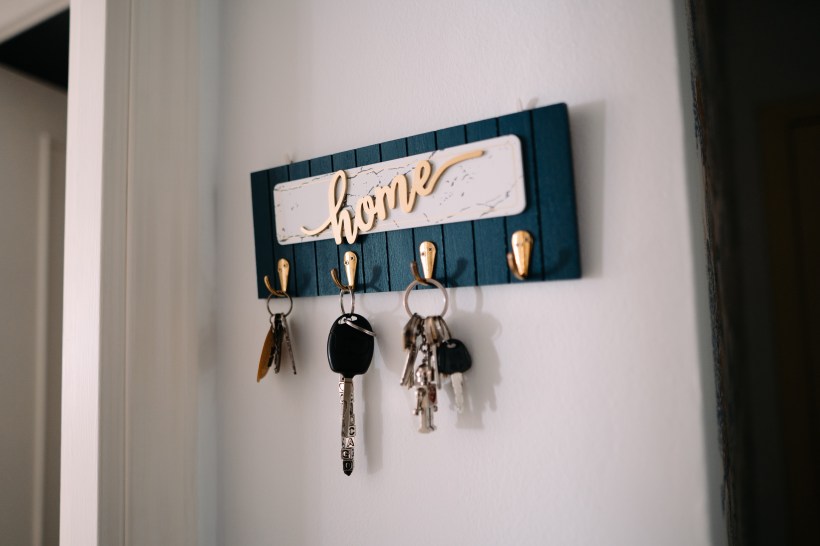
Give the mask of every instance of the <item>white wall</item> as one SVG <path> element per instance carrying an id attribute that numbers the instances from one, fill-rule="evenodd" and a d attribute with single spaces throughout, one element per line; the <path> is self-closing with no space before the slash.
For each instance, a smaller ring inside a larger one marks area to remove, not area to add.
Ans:
<path id="1" fill-rule="evenodd" d="M 201 437 L 200 540 L 203 544 L 701 544 L 724 541 L 719 506 L 719 474 L 699 210 L 689 195 L 699 180 L 693 161 L 685 27 L 680 6 L 654 0 L 515 2 L 341 2 L 313 0 L 299 3 L 226 1 L 204 49 L 206 73 L 219 62 L 220 86 L 203 89 L 204 125 L 217 124 L 216 156 L 203 162 L 215 169 L 217 360 L 214 370 L 205 370 L 201 430 L 216 432 Z M 577 281 L 454 289 L 447 321 L 475 356 L 466 387 L 473 411 L 458 417 L 445 402 L 435 417 L 440 429 L 428 437 L 416 433 L 408 393 L 397 385 L 403 357 L 398 338 L 405 318 L 398 293 L 364 295 L 357 299 L 357 310 L 369 318 L 378 333 L 376 356 L 368 374 L 356 384 L 360 435 L 355 474 L 348 478 L 340 471 L 337 379 L 326 366 L 326 330 L 339 311 L 336 297 L 298 299 L 291 318 L 299 376 L 284 373 L 255 383 L 255 369 L 267 323 L 264 302 L 256 299 L 249 172 L 282 164 L 287 154 L 300 160 L 508 113 L 534 97 L 540 106 L 565 101 L 570 109 L 584 278 Z"/>
<path id="2" fill-rule="evenodd" d="M 59 498 L 60 346 L 62 247 L 62 205 L 64 184 L 66 93 L 0 67 L 0 288 L 0 440 L 0 536 L 5 544 L 38 544 L 41 537 L 46 544 L 56 544 L 59 509 L 55 502 Z"/>

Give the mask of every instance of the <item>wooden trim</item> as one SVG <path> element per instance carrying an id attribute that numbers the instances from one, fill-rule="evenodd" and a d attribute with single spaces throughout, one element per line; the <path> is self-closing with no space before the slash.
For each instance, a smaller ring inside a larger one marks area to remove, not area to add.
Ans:
<path id="1" fill-rule="evenodd" d="M 77 0 L 72 3 L 70 41 L 67 161 L 61 491 L 61 545 L 188 544 L 195 543 L 196 469 L 196 383 L 193 379 L 197 360 L 196 277 L 199 264 L 197 150 L 198 66 L 197 1 L 191 0 L 170 3 L 162 0 Z"/>
<path id="2" fill-rule="evenodd" d="M 60 543 L 66 545 L 123 544 L 124 452 L 122 445 L 124 405 L 114 392 L 121 393 L 125 361 L 125 236 L 125 199 L 127 188 L 128 97 L 130 8 L 129 0 L 77 0 L 73 2 L 70 29 L 69 78 L 66 171 L 66 196 L 64 277 Z"/>

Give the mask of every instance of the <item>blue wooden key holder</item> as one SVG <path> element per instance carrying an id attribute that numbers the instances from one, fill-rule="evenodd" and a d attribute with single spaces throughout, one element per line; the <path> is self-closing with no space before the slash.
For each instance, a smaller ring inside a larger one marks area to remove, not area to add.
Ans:
<path id="1" fill-rule="evenodd" d="M 581 270 L 567 106 L 562 103 L 404 138 L 252 173 L 251 186 L 257 272 L 257 290 L 259 299 L 269 296 L 264 281 L 265 275 L 274 275 L 276 262 L 283 257 L 291 262 L 292 296 L 338 295 L 338 291 L 329 274 L 331 269 L 340 267 L 344 253 L 350 249 L 359 256 L 356 283 L 364 292 L 402 291 L 413 279 L 409 264 L 416 259 L 416 249 L 422 241 L 433 241 L 440 257 L 435 276 L 445 286 L 452 287 L 580 278 Z M 516 135 L 521 142 L 527 205 L 520 215 L 361 235 L 353 244 L 336 244 L 333 239 L 280 246 L 277 240 L 273 204 L 273 189 L 276 184 L 426 152 L 504 135 Z M 506 259 L 512 234 L 519 230 L 527 230 L 534 237 L 528 278 L 522 282 L 511 274 Z"/>

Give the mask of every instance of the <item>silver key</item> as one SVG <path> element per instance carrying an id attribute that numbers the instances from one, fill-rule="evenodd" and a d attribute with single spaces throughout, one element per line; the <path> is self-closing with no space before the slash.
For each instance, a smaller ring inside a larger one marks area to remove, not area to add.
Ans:
<path id="1" fill-rule="evenodd" d="M 453 388 L 454 394 L 456 411 L 459 413 L 463 412 L 464 403 L 463 386 L 464 377 L 462 373 L 458 372 L 450 376 L 450 380 Z"/>
<path id="2" fill-rule="evenodd" d="M 413 314 L 404 328 L 403 339 L 404 350 L 408 352 L 402 375 L 400 385 L 409 388 L 413 388 L 413 383 L 414 367 L 418 352 L 418 341 L 421 336 L 423 319 L 418 314 Z"/>
<path id="3" fill-rule="evenodd" d="M 450 338 L 444 341 L 437 349 L 437 363 L 439 367 L 439 372 L 444 377 L 449 377 L 454 391 L 456 409 L 460 413 L 463 409 L 463 373 L 469 370 L 472 365 L 472 359 L 464 343 L 458 340 Z"/>
<path id="4" fill-rule="evenodd" d="M 354 439 L 356 435 L 355 416 L 353 406 L 353 382 L 351 378 L 346 378 L 341 374 L 339 388 L 342 407 L 341 448 L 341 457 L 343 465 L 343 470 L 345 474 L 349 475 L 353 472 L 354 458 Z"/>
<path id="5" fill-rule="evenodd" d="M 433 414 L 437 409 L 437 390 L 435 376 L 435 372 L 429 364 L 429 346 L 425 343 L 422 348 L 423 356 L 422 364 L 416 370 L 414 376 L 415 378 L 414 385 L 416 392 L 416 406 L 414 410 L 414 415 L 420 416 L 420 423 L 418 431 L 423 433 L 427 433 L 435 430 L 436 428 L 433 422 Z"/>
<path id="6" fill-rule="evenodd" d="M 274 315 L 273 326 L 273 337 L 272 358 L 274 373 L 278 374 L 280 369 L 282 352 L 284 341 L 284 334 L 285 330 L 283 324 L 283 319 L 284 317 L 282 313 L 277 313 Z"/>
<path id="7" fill-rule="evenodd" d="M 292 365 L 293 375 L 297 374 L 296 366 L 294 356 L 293 357 L 292 345 L 289 332 L 289 328 L 287 320 L 286 315 L 282 314 L 283 340 L 284 344 L 287 349 L 289 357 L 291 361 Z"/>

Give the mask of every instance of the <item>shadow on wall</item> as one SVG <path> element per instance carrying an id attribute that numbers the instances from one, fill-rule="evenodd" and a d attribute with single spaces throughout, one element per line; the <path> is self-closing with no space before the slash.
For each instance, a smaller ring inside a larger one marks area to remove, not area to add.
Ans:
<path id="1" fill-rule="evenodd" d="M 603 262 L 604 232 L 603 228 L 605 192 L 604 173 L 606 160 L 605 151 L 605 128 L 606 106 L 604 101 L 595 101 L 569 107 L 569 115 L 579 232 L 579 241 L 583 274 L 583 278 L 597 278 L 603 276 L 604 267 Z"/>

